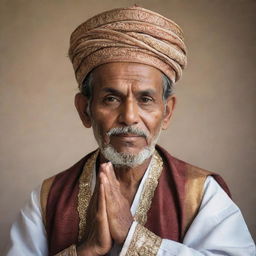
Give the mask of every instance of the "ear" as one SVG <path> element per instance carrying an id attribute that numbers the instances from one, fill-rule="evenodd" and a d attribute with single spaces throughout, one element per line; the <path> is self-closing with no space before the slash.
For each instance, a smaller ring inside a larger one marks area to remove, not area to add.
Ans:
<path id="1" fill-rule="evenodd" d="M 164 117 L 162 125 L 162 129 L 165 130 L 168 128 L 172 115 L 176 105 L 176 100 L 177 100 L 175 95 L 174 94 L 170 96 L 169 96 L 167 100 L 166 99 L 166 103 Z"/>
<path id="2" fill-rule="evenodd" d="M 89 114 L 88 112 L 87 114 L 87 110 L 88 108 L 89 102 L 88 98 L 81 93 L 77 93 L 75 96 L 75 98 L 74 102 L 79 115 L 83 123 L 86 128 L 90 128 L 92 124 L 91 123 L 91 118 Z"/>

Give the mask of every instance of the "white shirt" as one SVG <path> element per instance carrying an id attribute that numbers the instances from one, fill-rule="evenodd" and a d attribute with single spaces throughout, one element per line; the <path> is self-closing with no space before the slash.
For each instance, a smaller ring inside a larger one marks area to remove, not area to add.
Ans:
<path id="1" fill-rule="evenodd" d="M 256 252 L 254 243 L 239 209 L 212 177 L 208 177 L 204 185 L 204 196 L 198 213 L 186 234 L 182 244 L 168 239 L 163 239 L 157 254 L 159 256 L 209 256 L 218 255 L 241 256 L 255 256 Z M 10 239 L 6 256 L 36 256 L 44 256 L 48 255 L 46 232 L 42 220 L 40 201 L 40 194 L 41 186 L 32 192 L 29 200 L 25 207 L 21 210 L 17 220 L 12 226 L 10 232 Z M 133 236 L 137 223 L 138 222 L 134 221 L 129 231 L 128 235 L 122 248 L 116 245 L 114 245 L 111 251 L 111 255 L 125 255 Z M 134 215 L 138 206 L 140 196 L 148 174 L 147 170 L 136 193 L 131 209 L 132 216 Z M 93 184 L 95 184 L 95 174 L 93 180 Z"/>

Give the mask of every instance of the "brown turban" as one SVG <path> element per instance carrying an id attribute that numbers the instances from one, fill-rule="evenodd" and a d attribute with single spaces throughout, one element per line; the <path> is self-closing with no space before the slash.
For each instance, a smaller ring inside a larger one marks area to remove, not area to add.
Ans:
<path id="1" fill-rule="evenodd" d="M 71 35 L 70 43 L 69 56 L 72 62 L 78 83 L 80 88 L 88 73 L 96 67 L 102 64 L 113 62 L 129 62 L 146 64 L 154 67 L 160 70 L 172 80 L 175 76 L 175 82 L 180 78 L 187 61 L 186 54 L 186 49 L 182 31 L 177 24 L 157 13 L 140 7 L 134 6 L 135 7 L 115 9 L 101 13 L 91 18 L 80 25 Z"/>

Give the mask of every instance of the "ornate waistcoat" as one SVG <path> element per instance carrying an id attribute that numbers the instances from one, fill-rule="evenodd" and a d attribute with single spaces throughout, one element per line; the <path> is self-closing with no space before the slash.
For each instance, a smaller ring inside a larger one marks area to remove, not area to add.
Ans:
<path id="1" fill-rule="evenodd" d="M 203 170 L 175 158 L 162 148 L 157 145 L 156 149 L 158 153 L 154 155 L 155 159 L 155 170 L 149 178 L 149 181 L 145 183 L 138 208 L 135 217 L 137 221 L 158 236 L 162 238 L 170 239 L 181 243 L 186 232 L 196 215 L 198 211 L 202 199 L 204 183 L 207 176 L 212 175 L 225 191 L 230 194 L 227 186 L 220 176 L 211 172 Z M 43 215 L 48 239 L 49 255 L 53 255 L 73 244 L 77 244 L 82 238 L 86 228 L 86 210 L 89 204 L 91 196 L 91 192 L 90 187 L 93 167 L 95 164 L 97 154 L 94 152 L 86 156 L 73 166 L 67 170 L 58 174 L 55 176 L 44 181 L 42 186 L 41 195 L 41 202 Z"/>

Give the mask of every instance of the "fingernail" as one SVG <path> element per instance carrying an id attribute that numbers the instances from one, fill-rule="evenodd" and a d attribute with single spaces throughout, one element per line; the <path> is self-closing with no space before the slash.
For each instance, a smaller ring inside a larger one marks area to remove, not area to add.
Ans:
<path id="1" fill-rule="evenodd" d="M 99 166 L 103 168 L 107 166 L 107 163 L 103 163 Z"/>

